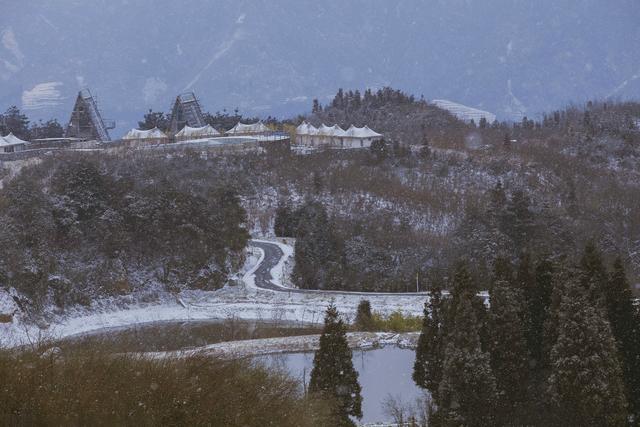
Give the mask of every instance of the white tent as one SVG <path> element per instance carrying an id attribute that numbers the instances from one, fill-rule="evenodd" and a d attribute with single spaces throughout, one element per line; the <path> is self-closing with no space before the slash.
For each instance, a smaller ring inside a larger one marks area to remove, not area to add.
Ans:
<path id="1" fill-rule="evenodd" d="M 349 148 L 353 148 L 370 147 L 373 141 L 382 138 L 382 134 L 380 134 L 372 130 L 368 126 L 360 127 L 361 128 L 352 125 L 345 131 L 344 146 Z"/>
<path id="2" fill-rule="evenodd" d="M 257 134 L 269 132 L 272 130 L 269 128 L 260 121 L 253 124 L 245 124 L 238 122 L 233 128 L 226 132 L 226 134 L 231 135 L 236 135 Z"/>
<path id="3" fill-rule="evenodd" d="M 382 137 L 382 135 L 372 130 L 367 126 L 359 128 L 352 125 L 346 132 L 346 136 L 354 138 L 377 138 Z"/>
<path id="4" fill-rule="evenodd" d="M 323 123 L 318 129 L 306 122 L 304 122 L 296 128 L 297 140 L 298 144 L 313 146 L 324 146 L 346 148 L 352 148 L 369 147 L 374 140 L 382 138 L 382 135 L 372 130 L 366 126 L 359 128 L 352 125 L 349 129 L 345 131 L 339 125 L 327 126 Z"/>
<path id="5" fill-rule="evenodd" d="M 305 121 L 303 121 L 296 129 L 296 134 L 299 135 L 308 135 L 308 130 L 310 125 Z"/>
<path id="6" fill-rule="evenodd" d="M 122 138 L 125 140 L 135 140 L 156 139 L 165 139 L 169 137 L 160 130 L 156 127 L 152 128 L 154 129 L 146 130 L 132 129 Z"/>
<path id="7" fill-rule="evenodd" d="M 332 128 L 332 134 L 330 134 L 334 137 L 343 137 L 347 136 L 347 135 L 346 131 L 336 124 Z"/>
<path id="8" fill-rule="evenodd" d="M 10 133 L 6 136 L 2 138 L 10 144 L 28 144 L 28 142 L 21 139 L 17 137 L 11 133 Z"/>
<path id="9" fill-rule="evenodd" d="M 334 128 L 332 127 L 327 126 L 323 123 L 318 129 L 318 135 L 324 137 L 328 137 L 332 136 Z"/>
<path id="10" fill-rule="evenodd" d="M 213 137 L 222 135 L 216 129 L 209 125 L 201 127 L 194 127 L 186 126 L 175 135 L 177 139 L 183 140 L 192 139 L 206 138 Z"/>
<path id="11" fill-rule="evenodd" d="M 310 124 L 305 121 L 301 125 L 296 128 L 297 139 L 297 143 L 301 145 L 309 145 L 307 146 L 319 145 L 320 135 L 320 129 L 317 128 Z"/>
<path id="12" fill-rule="evenodd" d="M 3 137 L 0 134 L 0 152 L 8 153 L 12 152 L 21 151 L 25 149 L 28 142 L 20 139 L 11 133 L 10 132 L 7 136 Z"/>

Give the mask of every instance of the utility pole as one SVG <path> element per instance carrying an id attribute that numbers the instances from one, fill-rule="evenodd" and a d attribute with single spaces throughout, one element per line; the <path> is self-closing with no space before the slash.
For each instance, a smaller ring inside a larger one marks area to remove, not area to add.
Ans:
<path id="1" fill-rule="evenodd" d="M 418 294 L 419 290 L 419 271 L 417 271 L 416 274 L 416 291 Z"/>

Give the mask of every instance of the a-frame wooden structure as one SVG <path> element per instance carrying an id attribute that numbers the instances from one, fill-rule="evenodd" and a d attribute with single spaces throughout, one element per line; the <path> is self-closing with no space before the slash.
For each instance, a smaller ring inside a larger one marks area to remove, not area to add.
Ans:
<path id="1" fill-rule="evenodd" d="M 65 137 L 70 138 L 77 138 L 87 140 L 96 140 L 102 142 L 106 142 L 111 140 L 108 131 L 116 126 L 112 121 L 103 121 L 95 99 L 92 95 L 89 89 L 84 89 L 79 92 L 68 124 L 65 131 Z"/>
<path id="2" fill-rule="evenodd" d="M 175 135 L 179 131 L 185 126 L 196 127 L 194 128 L 206 126 L 202 112 L 202 110 L 198 100 L 193 92 L 188 92 L 177 96 L 176 100 L 172 108 L 169 124 L 169 131 L 171 135 Z"/>

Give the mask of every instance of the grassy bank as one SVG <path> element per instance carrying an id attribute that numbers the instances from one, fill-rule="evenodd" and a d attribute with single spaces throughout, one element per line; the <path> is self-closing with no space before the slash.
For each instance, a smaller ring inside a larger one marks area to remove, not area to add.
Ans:
<path id="1" fill-rule="evenodd" d="M 357 331 L 393 332 L 403 333 L 404 332 L 415 332 L 421 330 L 422 320 L 421 316 L 414 316 L 406 314 L 400 311 L 395 311 L 386 316 L 378 312 L 374 312 L 367 316 L 361 319 L 358 319 L 352 324 L 351 329 Z"/>
<path id="2" fill-rule="evenodd" d="M 316 426 L 331 425 L 326 404 L 317 400 L 311 401 L 303 397 L 296 382 L 284 375 L 268 372 L 245 361 L 227 361 L 196 357 L 180 359 L 149 360 L 136 355 L 114 356 L 96 351 L 76 351 L 62 354 L 30 352 L 0 354 L 0 376 L 2 383 L 0 390 L 0 425 L 147 425 L 280 426 Z"/>

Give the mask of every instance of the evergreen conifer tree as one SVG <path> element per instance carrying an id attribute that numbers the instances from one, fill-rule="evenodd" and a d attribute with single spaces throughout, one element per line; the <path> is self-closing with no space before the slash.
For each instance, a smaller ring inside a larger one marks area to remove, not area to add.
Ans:
<path id="1" fill-rule="evenodd" d="M 546 258 L 540 258 L 536 264 L 532 280 L 527 281 L 524 288 L 528 311 L 527 326 L 527 340 L 530 355 L 536 367 L 541 367 L 545 362 L 545 355 L 543 342 L 545 334 L 545 323 L 549 317 L 552 300 L 552 294 L 554 286 L 554 267 L 552 262 Z M 523 267 L 519 268 L 522 272 Z"/>
<path id="2" fill-rule="evenodd" d="M 606 295 L 608 284 L 608 275 L 600 252 L 593 241 L 589 241 L 585 247 L 580 263 L 580 282 L 584 288 L 588 290 L 591 301 L 604 308 L 606 304 Z"/>
<path id="3" fill-rule="evenodd" d="M 626 278 L 623 263 L 619 257 L 614 262 L 607 290 L 607 309 L 612 331 L 617 343 L 619 353 L 622 359 L 622 364 L 627 395 L 630 407 L 630 411 L 636 421 L 640 423 L 640 314 L 634 304 L 634 298 Z"/>
<path id="4" fill-rule="evenodd" d="M 491 369 L 489 354 L 482 350 L 477 312 L 473 305 L 475 296 L 468 272 L 463 266 L 458 269 L 454 282 L 454 289 L 450 317 L 452 324 L 448 328 L 447 342 L 444 353 L 442 379 L 439 386 L 436 417 L 438 421 L 446 425 L 455 425 L 478 426 L 493 425 L 495 421 L 494 407 L 497 396 L 495 378 Z"/>
<path id="5" fill-rule="evenodd" d="M 557 339 L 551 350 L 550 359 L 550 374 L 548 380 L 548 393 L 551 406 L 557 424 L 588 426 L 605 426 L 624 425 L 627 417 L 625 395 L 621 368 L 617 350 L 610 326 L 601 309 L 595 307 L 588 297 L 585 289 L 572 279 L 564 285 L 558 314 Z"/>
<path id="6" fill-rule="evenodd" d="M 523 318 L 525 310 L 523 292 L 503 280 L 498 280 L 492 286 L 490 295 L 489 322 L 491 366 L 495 376 L 498 391 L 497 410 L 498 414 L 503 423 L 509 422 L 518 424 L 522 422 L 521 418 L 527 399 L 527 390 L 529 374 L 529 357 Z"/>
<path id="7" fill-rule="evenodd" d="M 523 252 L 531 243 L 535 226 L 534 216 L 529 206 L 529 199 L 523 190 L 515 190 L 507 204 L 503 221 L 503 227 L 504 231 L 512 240 L 518 254 Z"/>
<path id="8" fill-rule="evenodd" d="M 288 204 L 284 202 L 280 202 L 277 208 L 275 213 L 274 226 L 274 232 L 276 236 L 281 237 L 292 237 L 295 235 L 294 216 Z"/>
<path id="9" fill-rule="evenodd" d="M 341 319 L 335 306 L 332 304 L 327 308 L 323 332 L 320 338 L 320 348 L 315 353 L 309 386 L 309 393 L 317 393 L 334 400 L 336 407 L 336 414 L 343 426 L 354 426 L 349 416 L 362 418 L 361 402 L 362 404 L 361 387 L 358 381 L 358 374 L 353 367 L 351 350 L 348 346 L 346 338 L 346 327 Z"/>
<path id="10" fill-rule="evenodd" d="M 0 114 L 0 134 L 4 135 L 10 133 L 12 133 L 19 138 L 24 139 L 30 139 L 29 130 L 29 118 L 19 110 L 16 106 L 12 106 L 6 110 L 4 114 Z"/>
<path id="11" fill-rule="evenodd" d="M 494 282 L 498 281 L 498 280 L 506 282 L 510 284 L 514 281 L 511 262 L 506 258 L 502 257 L 498 257 L 494 262 Z"/>
<path id="12" fill-rule="evenodd" d="M 340 258 L 341 249 L 325 207 L 317 202 L 307 202 L 295 212 L 295 237 L 297 238 L 295 250 L 295 265 L 293 273 L 293 279 L 298 287 L 316 289 L 340 288 L 342 279 Z"/>
<path id="13" fill-rule="evenodd" d="M 489 355 L 482 351 L 477 327 L 475 327 L 476 316 L 470 299 L 464 299 L 458 304 L 444 354 L 443 375 L 438 391 L 438 417 L 448 425 L 476 425 L 481 426 L 493 424 L 495 420 L 493 408 L 496 400 L 496 385 L 494 376 L 491 369 Z"/>
<path id="14" fill-rule="evenodd" d="M 430 157 L 431 157 L 431 149 L 429 140 L 426 135 L 423 135 L 420 150 L 420 155 L 421 157 L 426 159 Z"/>
<path id="15" fill-rule="evenodd" d="M 499 179 L 495 186 L 490 192 L 490 212 L 496 217 L 496 224 L 503 214 L 506 204 L 507 200 L 506 196 L 502 182 Z"/>
<path id="16" fill-rule="evenodd" d="M 442 291 L 439 286 L 435 285 L 429 289 L 427 302 L 425 302 L 423 323 L 416 350 L 416 358 L 413 370 L 413 380 L 419 387 L 429 390 L 433 398 L 437 399 L 438 386 L 442 377 L 442 370 L 444 343 L 444 302 L 442 298 Z"/>
<path id="17" fill-rule="evenodd" d="M 355 325 L 358 330 L 365 331 L 370 331 L 374 329 L 374 325 L 370 302 L 364 299 L 359 302 L 357 309 L 355 321 Z"/>

